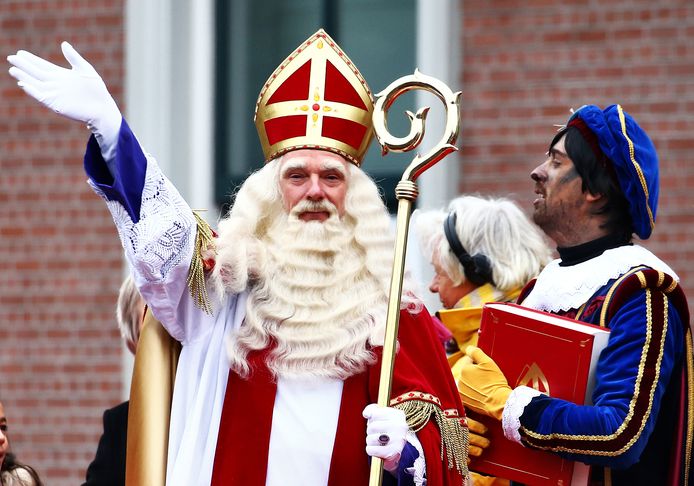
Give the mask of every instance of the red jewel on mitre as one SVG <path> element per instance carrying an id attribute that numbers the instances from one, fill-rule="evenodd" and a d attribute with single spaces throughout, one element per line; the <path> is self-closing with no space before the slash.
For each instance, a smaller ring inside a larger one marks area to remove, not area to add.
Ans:
<path id="1" fill-rule="evenodd" d="M 286 152 L 303 148 L 315 148 L 338 153 L 359 167 L 373 135 L 372 119 L 373 105 L 371 91 L 356 67 L 327 33 L 320 29 L 308 39 L 283 61 L 264 85 L 256 104 L 255 121 L 266 161 L 269 161 Z"/>

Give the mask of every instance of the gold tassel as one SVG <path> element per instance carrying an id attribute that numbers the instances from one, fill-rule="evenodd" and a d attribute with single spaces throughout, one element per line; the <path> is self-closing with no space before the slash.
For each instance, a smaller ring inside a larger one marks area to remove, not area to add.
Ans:
<path id="1" fill-rule="evenodd" d="M 197 225 L 197 231 L 193 257 L 189 269 L 187 280 L 187 284 L 195 305 L 206 313 L 212 315 L 212 310 L 211 305 L 207 291 L 205 279 L 203 257 L 203 251 L 211 248 L 214 244 L 213 240 L 214 236 L 211 227 L 199 216 L 198 212 L 194 211 L 193 212 Z"/>
<path id="2" fill-rule="evenodd" d="M 444 448 L 449 469 L 456 468 L 464 478 L 468 475 L 467 459 L 469 447 L 469 432 L 467 427 L 463 427 L 459 417 L 447 417 L 442 409 L 433 403 L 421 400 L 407 400 L 393 405 L 393 407 L 402 410 L 405 414 L 408 425 L 415 434 L 425 426 L 433 415 L 440 431 L 441 437 L 441 459 L 444 460 Z"/>

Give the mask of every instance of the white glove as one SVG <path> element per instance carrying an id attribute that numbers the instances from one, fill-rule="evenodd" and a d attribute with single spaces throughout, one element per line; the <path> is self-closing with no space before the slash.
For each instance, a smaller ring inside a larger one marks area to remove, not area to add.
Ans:
<path id="1" fill-rule="evenodd" d="M 384 468 L 391 473 L 397 469 L 403 448 L 406 442 L 406 435 L 409 429 L 404 412 L 398 409 L 387 407 L 381 407 L 376 404 L 369 404 L 363 411 L 363 417 L 367 419 L 366 453 L 370 456 L 384 459 Z"/>
<path id="2" fill-rule="evenodd" d="M 27 51 L 21 50 L 14 54 L 6 58 L 13 66 L 8 71 L 18 81 L 18 85 L 30 96 L 57 113 L 73 120 L 84 122 L 95 135 L 105 159 L 110 160 L 104 152 L 115 148 L 122 118 L 121 114 L 102 79 L 93 67 L 67 42 L 62 42 L 61 47 L 64 56 L 73 69 L 68 69 L 58 66 Z"/>

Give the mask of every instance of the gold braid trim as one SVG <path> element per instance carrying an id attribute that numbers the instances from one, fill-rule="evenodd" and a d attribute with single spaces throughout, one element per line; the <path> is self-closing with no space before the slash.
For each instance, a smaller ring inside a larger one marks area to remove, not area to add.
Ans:
<path id="1" fill-rule="evenodd" d="M 197 226 L 197 231 L 193 256 L 189 269 L 187 280 L 187 285 L 194 302 L 196 306 L 208 314 L 212 315 L 212 310 L 206 286 L 202 252 L 207 249 L 213 247 L 213 231 L 207 222 L 202 219 L 196 211 L 193 211 Z"/>
<path id="2" fill-rule="evenodd" d="M 408 425 L 415 434 L 425 426 L 433 414 L 441 434 L 441 460 L 444 460 L 444 448 L 447 456 L 448 469 L 456 468 L 463 477 L 467 477 L 468 473 L 467 461 L 469 445 L 469 430 L 461 424 L 464 419 L 451 413 L 447 414 L 438 406 L 432 402 L 421 400 L 409 400 L 391 405 L 395 408 L 402 410 L 405 414 Z"/>

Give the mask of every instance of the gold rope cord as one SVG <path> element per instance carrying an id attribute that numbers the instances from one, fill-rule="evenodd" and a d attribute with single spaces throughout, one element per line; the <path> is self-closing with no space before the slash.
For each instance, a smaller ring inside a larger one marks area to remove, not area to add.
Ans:
<path id="1" fill-rule="evenodd" d="M 203 259 L 202 255 L 203 251 L 213 247 L 213 231 L 207 222 L 202 219 L 196 211 L 193 211 L 197 226 L 197 230 L 193 257 L 189 269 L 187 280 L 187 285 L 190 291 L 191 296 L 196 306 L 208 314 L 212 314 L 212 310 L 206 286 Z"/>
<path id="2" fill-rule="evenodd" d="M 394 404 L 393 407 L 401 410 L 405 413 L 408 426 L 415 433 L 422 429 L 429 421 L 433 414 L 441 434 L 441 459 L 444 460 L 444 447 L 446 451 L 448 469 L 456 468 L 464 478 L 468 475 L 467 459 L 469 446 L 469 433 L 468 428 L 461 425 L 461 417 L 447 417 L 441 408 L 430 402 L 419 400 L 409 400 L 400 403 Z"/>

